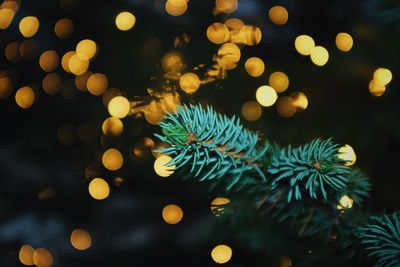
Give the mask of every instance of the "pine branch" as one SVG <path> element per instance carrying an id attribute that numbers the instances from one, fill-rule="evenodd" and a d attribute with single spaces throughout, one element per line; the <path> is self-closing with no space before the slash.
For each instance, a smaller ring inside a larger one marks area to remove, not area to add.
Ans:
<path id="1" fill-rule="evenodd" d="M 367 225 L 359 228 L 358 235 L 360 242 L 364 247 L 368 254 L 368 258 L 377 260 L 375 266 L 400 266 L 400 230 L 399 215 L 395 214 L 390 215 L 376 216 L 371 216 L 370 223 Z"/>
<path id="2" fill-rule="evenodd" d="M 219 178 L 226 176 L 225 180 L 227 184 L 225 189 L 229 191 L 236 185 L 240 188 L 246 185 L 253 183 L 257 176 L 262 181 L 267 181 L 262 169 L 261 161 L 268 147 L 266 144 L 262 149 L 257 148 L 258 138 L 257 134 L 251 132 L 243 128 L 239 120 L 234 117 L 230 119 L 226 116 L 217 114 L 212 108 L 208 107 L 204 109 L 199 105 L 195 106 L 191 105 L 179 107 L 177 112 L 173 114 L 167 114 L 164 119 L 159 125 L 162 127 L 163 135 L 155 135 L 161 140 L 171 145 L 167 148 L 163 148 L 157 151 L 165 154 L 173 156 L 173 160 L 166 165 L 175 165 L 179 168 L 186 167 L 194 177 L 199 177 L 199 181 L 211 180 L 215 181 L 214 186 L 223 181 Z"/>
<path id="3" fill-rule="evenodd" d="M 344 192 L 344 194 L 349 196 L 355 203 L 360 204 L 362 203 L 365 198 L 369 197 L 369 193 L 371 189 L 371 185 L 368 176 L 361 171 L 360 169 L 356 168 L 357 169 L 352 169 L 348 176 L 347 175 L 348 184 Z"/>

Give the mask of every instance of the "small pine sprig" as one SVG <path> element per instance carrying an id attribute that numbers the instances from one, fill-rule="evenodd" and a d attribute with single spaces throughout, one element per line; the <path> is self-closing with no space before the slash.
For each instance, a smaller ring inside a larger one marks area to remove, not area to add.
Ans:
<path id="1" fill-rule="evenodd" d="M 371 184 L 369 179 L 367 175 L 363 173 L 360 169 L 356 168 L 351 170 L 351 171 L 347 177 L 348 183 L 346 189 L 344 190 L 344 194 L 349 196 L 355 203 L 360 204 L 362 203 L 365 198 L 369 197 L 369 193 L 371 189 Z"/>
<path id="2" fill-rule="evenodd" d="M 344 161 L 338 157 L 338 151 L 339 145 L 333 143 L 331 139 L 326 140 L 316 139 L 310 143 L 296 148 L 289 147 L 285 149 L 282 149 L 271 158 L 271 163 L 268 168 L 268 172 L 273 175 L 272 188 L 288 188 L 287 195 L 287 203 L 294 199 L 298 200 L 302 199 L 304 194 L 316 200 L 321 194 L 326 201 L 330 192 L 337 192 L 342 190 L 346 187 L 348 180 L 346 178 L 350 171 L 349 167 L 343 165 Z"/>
<path id="3" fill-rule="evenodd" d="M 395 214 L 390 215 L 376 216 L 371 216 L 369 224 L 359 228 L 357 234 L 360 240 L 360 242 L 364 247 L 369 259 L 375 260 L 375 266 L 379 267 L 382 266 L 400 266 L 400 230 L 399 215 Z"/>
<path id="4" fill-rule="evenodd" d="M 178 111 L 174 113 L 167 114 L 159 125 L 161 126 L 163 135 L 155 135 L 161 140 L 169 144 L 169 147 L 158 150 L 161 153 L 172 156 L 173 160 L 166 165 L 176 165 L 176 168 L 187 167 L 192 175 L 199 178 L 200 181 L 211 180 L 215 181 L 214 185 L 221 181 L 221 177 L 227 177 L 226 182 L 226 190 L 230 190 L 236 185 L 240 188 L 246 185 L 254 182 L 255 176 L 262 181 L 267 181 L 262 169 L 261 161 L 267 150 L 267 145 L 260 149 L 258 147 L 258 135 L 247 130 L 242 126 L 239 120 L 234 116 L 230 119 L 226 116 L 218 114 L 210 107 L 204 108 L 199 105 L 179 106 Z"/>

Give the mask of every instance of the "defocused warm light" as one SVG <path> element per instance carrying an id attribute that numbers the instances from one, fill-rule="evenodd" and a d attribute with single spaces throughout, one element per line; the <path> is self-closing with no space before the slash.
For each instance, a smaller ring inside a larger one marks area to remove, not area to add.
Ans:
<path id="1" fill-rule="evenodd" d="M 68 68 L 70 71 L 71 72 L 76 75 L 80 75 L 86 72 L 89 66 L 89 61 L 81 58 L 76 54 L 74 55 L 72 55 L 68 62 Z"/>
<path id="2" fill-rule="evenodd" d="M 24 37 L 29 38 L 35 35 L 37 32 L 39 28 L 39 19 L 38 21 L 37 17 L 31 16 L 27 16 L 22 19 L 19 24 L 19 29 L 21 33 Z"/>
<path id="3" fill-rule="evenodd" d="M 43 80 L 42 83 L 42 87 L 45 92 L 50 95 L 54 95 L 59 92 L 60 89 L 62 84 L 61 78 L 59 74 L 55 73 L 51 73 L 47 75 L 46 75 Z"/>
<path id="4" fill-rule="evenodd" d="M 155 151 L 155 150 L 167 147 L 170 145 L 167 143 L 162 141 L 158 141 L 155 145 L 153 149 L 151 151 L 152 155 L 156 158 L 157 158 L 163 155 L 161 152 L 159 152 Z"/>
<path id="5" fill-rule="evenodd" d="M 183 216 L 183 211 L 178 205 L 172 204 L 168 204 L 170 205 L 165 206 L 162 211 L 162 216 L 165 222 L 169 224 L 176 224 L 180 222 L 182 220 Z"/>
<path id="6" fill-rule="evenodd" d="M 154 169 L 157 174 L 162 177 L 167 177 L 173 174 L 176 167 L 176 165 L 169 166 L 165 166 L 165 164 L 166 164 L 172 160 L 172 158 L 168 156 L 164 155 L 162 155 L 157 158 L 154 163 Z"/>
<path id="7" fill-rule="evenodd" d="M 340 198 L 338 206 L 337 207 L 338 210 L 351 209 L 353 205 L 353 201 L 349 196 L 345 195 L 344 195 Z"/>
<path id="8" fill-rule="evenodd" d="M 311 53 L 311 59 L 314 64 L 318 66 L 322 66 L 326 64 L 327 63 L 329 58 L 329 54 L 327 50 L 324 47 L 320 46 L 315 46 Z"/>
<path id="9" fill-rule="evenodd" d="M 108 86 L 108 82 L 107 77 L 103 74 L 99 73 L 95 73 L 90 76 L 87 81 L 87 90 L 94 95 L 98 96 L 99 95 L 103 94 L 106 90 Z"/>
<path id="10" fill-rule="evenodd" d="M 77 75 L 75 78 L 75 85 L 78 89 L 82 91 L 86 91 L 87 89 L 87 81 L 92 74 L 92 72 L 90 71 L 86 71 L 86 72 L 80 75 Z"/>
<path id="11" fill-rule="evenodd" d="M 189 94 L 191 94 L 197 91 L 200 85 L 200 80 L 198 76 L 196 74 L 192 73 L 187 73 L 183 75 L 182 75 L 179 81 L 180 86 L 182 90 Z"/>
<path id="12" fill-rule="evenodd" d="M 234 30 L 238 31 L 245 25 L 243 21 L 237 18 L 231 18 L 226 21 L 225 20 L 225 24 L 230 30 Z"/>
<path id="13" fill-rule="evenodd" d="M 35 98 L 35 94 L 32 88 L 28 86 L 24 86 L 17 91 L 15 96 L 15 100 L 18 106 L 19 106 L 24 109 L 26 109 L 30 107 L 34 102 Z"/>
<path id="14" fill-rule="evenodd" d="M 230 199 L 222 197 L 218 197 L 214 199 L 213 199 L 210 206 L 210 209 L 217 217 L 223 214 L 224 212 L 224 206 L 231 202 Z"/>
<path id="15" fill-rule="evenodd" d="M 77 44 L 76 49 L 76 54 L 81 60 L 86 61 L 90 60 L 91 59 L 96 55 L 97 49 L 97 44 L 92 40 L 88 39 L 84 39 Z"/>
<path id="16" fill-rule="evenodd" d="M 308 100 L 305 94 L 301 92 L 292 92 L 294 93 L 290 94 L 290 99 L 291 97 L 293 101 L 293 105 L 299 110 L 304 110 L 307 108 L 308 104 Z"/>
<path id="17" fill-rule="evenodd" d="M 146 119 L 148 123 L 155 125 L 162 121 L 163 116 L 165 115 L 165 111 L 163 109 L 163 103 L 159 101 L 152 100 L 145 108 L 144 111 L 145 119 Z"/>
<path id="18" fill-rule="evenodd" d="M 341 147 L 338 151 L 339 153 L 338 158 L 347 162 L 344 163 L 344 165 L 349 166 L 353 166 L 356 161 L 356 155 L 354 150 L 350 145 L 346 144 L 346 145 Z"/>
<path id="19" fill-rule="evenodd" d="M 375 80 L 371 80 L 369 83 L 369 90 L 372 95 L 376 96 L 380 97 L 379 96 L 383 95 L 386 90 L 386 87 L 383 85 L 381 85 L 377 84 Z"/>
<path id="20" fill-rule="evenodd" d="M 236 0 L 216 0 L 215 2 L 216 10 L 221 13 L 230 14 L 234 12 L 238 7 L 238 1 Z"/>
<path id="21" fill-rule="evenodd" d="M 9 44 L 8 44 L 5 49 L 5 55 L 8 60 L 13 63 L 14 63 L 18 62 L 21 58 L 20 47 L 20 43 L 18 42 L 13 42 Z"/>
<path id="22" fill-rule="evenodd" d="M 9 8 L 0 8 L 0 29 L 7 29 L 11 23 L 13 19 L 15 14 L 14 10 L 13 10 Z"/>
<path id="23" fill-rule="evenodd" d="M 272 87 L 264 85 L 264 86 L 259 87 L 256 92 L 256 99 L 260 105 L 261 104 L 263 106 L 268 107 L 273 105 L 276 101 L 278 97 L 276 91 Z"/>
<path id="24" fill-rule="evenodd" d="M 120 186 L 124 183 L 124 179 L 121 177 L 115 177 L 114 180 L 114 185 L 116 186 Z"/>
<path id="25" fill-rule="evenodd" d="M 174 16 L 179 16 L 185 13 L 188 7 L 187 4 L 187 0 L 167 0 L 165 5 L 165 9 L 168 14 Z"/>
<path id="26" fill-rule="evenodd" d="M 57 136 L 58 140 L 60 143 L 60 144 L 68 146 L 74 144 L 76 140 L 76 134 L 75 129 L 72 125 L 68 124 L 65 124 L 58 129 Z"/>
<path id="27" fill-rule="evenodd" d="M 240 50 L 238 46 L 232 43 L 226 43 L 222 45 L 218 51 L 218 55 L 220 58 L 220 62 L 219 60 L 220 65 L 226 68 L 227 69 L 232 69 L 236 67 L 238 61 L 240 60 L 241 54 Z"/>
<path id="28" fill-rule="evenodd" d="M 65 53 L 62 58 L 61 60 L 61 64 L 63 68 L 66 72 L 71 73 L 69 66 L 69 61 L 71 58 L 71 57 L 75 55 L 75 52 L 74 51 L 70 51 L 66 53 Z"/>
<path id="29" fill-rule="evenodd" d="M 212 43 L 217 44 L 222 44 L 228 41 L 229 39 L 229 31 L 228 27 L 224 24 L 216 22 L 216 23 L 211 24 L 207 29 L 207 37 Z"/>
<path id="30" fill-rule="evenodd" d="M 21 263 L 27 266 L 31 266 L 34 265 L 33 259 L 34 249 L 29 245 L 25 245 L 21 247 L 19 253 L 19 259 Z"/>
<path id="31" fill-rule="evenodd" d="M 70 238 L 71 244 L 75 249 L 80 250 L 85 250 L 91 247 L 92 240 L 90 234 L 86 231 L 82 229 L 76 229 L 72 231 Z"/>
<path id="32" fill-rule="evenodd" d="M 287 75 L 285 73 L 281 72 L 277 71 L 279 72 L 273 72 L 269 77 L 269 85 L 274 88 L 276 92 L 283 92 L 288 88 L 289 84 L 289 79 Z"/>
<path id="33" fill-rule="evenodd" d="M 8 74 L 2 74 L 0 71 L 0 97 L 1 99 L 5 99 L 9 97 L 11 93 L 12 89 L 12 83 L 11 79 L 6 75 Z"/>
<path id="34" fill-rule="evenodd" d="M 287 256 L 283 256 L 279 258 L 279 265 L 278 263 L 277 267 L 291 267 L 293 266 L 292 261 L 293 260 L 289 257 Z"/>
<path id="35" fill-rule="evenodd" d="M 131 109 L 130 103 L 128 99 L 122 96 L 117 96 L 113 98 L 112 98 L 108 104 L 108 110 L 111 116 L 118 118 L 122 118 L 126 117 L 129 113 Z"/>
<path id="36" fill-rule="evenodd" d="M 341 51 L 346 52 L 350 51 L 353 45 L 353 39 L 350 34 L 342 32 L 340 33 L 338 33 L 335 39 L 335 41 L 337 48 Z"/>
<path id="37" fill-rule="evenodd" d="M 313 48 L 314 50 L 315 44 L 315 43 L 312 37 L 307 35 L 301 35 L 295 38 L 295 48 L 299 54 L 307 56 L 310 55 L 311 55 Z"/>
<path id="38" fill-rule="evenodd" d="M 110 88 L 105 91 L 105 92 L 102 96 L 102 101 L 105 106 L 108 106 L 109 103 L 114 97 L 119 96 L 122 94 L 121 90 L 117 88 Z"/>
<path id="39" fill-rule="evenodd" d="M 379 68 L 375 70 L 373 76 L 376 83 L 377 84 L 386 86 L 392 79 L 392 74 L 390 70 L 385 68 Z"/>
<path id="40" fill-rule="evenodd" d="M 251 46 L 259 44 L 262 38 L 262 34 L 261 29 L 257 27 L 252 25 L 246 25 L 242 27 L 241 27 L 237 35 L 230 36 L 233 43 L 239 43 Z"/>
<path id="41" fill-rule="evenodd" d="M 131 29 L 135 24 L 136 23 L 136 19 L 134 15 L 132 13 L 128 12 L 125 11 L 118 14 L 115 19 L 115 23 L 118 29 L 122 31 L 127 31 Z"/>
<path id="42" fill-rule="evenodd" d="M 281 116 L 285 118 L 287 118 L 293 116 L 296 112 L 296 107 L 293 102 L 292 98 L 285 96 L 283 96 L 278 99 L 276 107 L 279 114 Z"/>
<path id="43" fill-rule="evenodd" d="M 288 11 L 282 6 L 277 5 L 269 9 L 269 13 L 268 14 L 270 19 L 274 24 L 279 25 L 283 25 L 287 23 L 288 19 Z"/>
<path id="44" fill-rule="evenodd" d="M 265 67 L 263 60 L 257 57 L 250 57 L 245 63 L 245 67 L 246 71 L 250 76 L 254 77 L 258 77 L 262 75 L 264 73 Z"/>
<path id="45" fill-rule="evenodd" d="M 37 248 L 39 249 L 35 249 L 33 255 L 33 263 L 38 267 L 51 267 L 53 264 L 53 257 L 50 252 L 46 249 L 42 248 Z"/>
<path id="46" fill-rule="evenodd" d="M 170 52 L 165 55 L 162 60 L 162 66 L 165 71 L 179 71 L 183 69 L 184 65 L 183 63 L 181 54 L 177 52 L 173 51 L 174 52 Z"/>
<path id="47" fill-rule="evenodd" d="M 44 70 L 46 72 L 50 72 L 55 70 L 57 67 L 59 62 L 59 58 L 57 52 L 52 50 L 47 51 L 43 52 L 39 59 L 39 64 L 43 71 Z"/>
<path id="48" fill-rule="evenodd" d="M 123 124 L 121 120 L 117 118 L 113 117 L 110 117 L 105 120 L 102 125 L 102 129 L 103 133 L 107 136 L 118 136 L 122 133 L 123 129 Z"/>
<path id="49" fill-rule="evenodd" d="M 123 157 L 120 151 L 114 148 L 113 148 L 106 150 L 103 154 L 102 158 L 102 162 L 103 164 L 106 169 L 114 171 L 119 169 L 122 167 L 123 163 Z"/>
<path id="50" fill-rule="evenodd" d="M 37 53 L 38 51 L 38 46 L 39 46 L 37 41 L 33 39 L 27 39 L 29 40 L 25 40 L 20 46 L 20 53 L 22 57 L 28 60 L 32 59 Z"/>
<path id="51" fill-rule="evenodd" d="M 258 102 L 254 101 L 248 101 L 243 104 L 241 111 L 244 118 L 249 121 L 255 121 L 259 119 L 261 117 L 262 113 L 262 109 Z"/>
<path id="52" fill-rule="evenodd" d="M 90 183 L 88 189 L 90 194 L 94 199 L 98 200 L 102 200 L 108 197 L 110 192 L 110 189 L 108 184 L 104 179 L 100 178 L 94 178 Z"/>
<path id="53" fill-rule="evenodd" d="M 211 252 L 211 256 L 212 258 L 216 263 L 223 264 L 227 262 L 231 259 L 232 255 L 232 250 L 229 246 L 222 244 L 213 248 L 213 249 Z"/>
<path id="54" fill-rule="evenodd" d="M 70 19 L 64 18 L 59 20 L 58 20 L 55 25 L 54 28 L 55 33 L 58 38 L 65 39 L 69 37 L 72 33 L 74 29 L 74 24 L 72 20 Z"/>

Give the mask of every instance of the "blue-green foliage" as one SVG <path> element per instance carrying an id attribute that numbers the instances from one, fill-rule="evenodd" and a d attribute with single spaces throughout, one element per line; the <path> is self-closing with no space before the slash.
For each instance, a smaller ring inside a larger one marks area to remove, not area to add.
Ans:
<path id="1" fill-rule="evenodd" d="M 338 145 L 333 143 L 331 139 L 326 140 L 316 139 L 310 143 L 296 148 L 289 147 L 281 150 L 272 157 L 268 170 L 273 176 L 272 188 L 288 188 L 287 195 L 287 201 L 302 199 L 304 194 L 316 200 L 320 195 L 327 201 L 329 192 L 338 192 L 344 189 L 348 183 L 347 176 L 350 171 L 349 167 L 343 165 L 344 161 L 338 158 Z"/>
<path id="2" fill-rule="evenodd" d="M 382 217 L 372 216 L 368 225 L 359 228 L 358 232 L 358 236 L 362 245 L 364 246 L 369 258 L 377 260 L 375 266 L 400 266 L 400 230 L 399 215 L 395 214 L 390 215 L 383 215 Z"/>
<path id="3" fill-rule="evenodd" d="M 347 177 L 348 183 L 347 187 L 345 189 L 344 194 L 349 196 L 356 204 L 361 204 L 365 198 L 369 197 L 369 192 L 371 189 L 371 185 L 368 176 L 365 175 L 360 169 L 356 168 L 351 170 L 351 171 Z"/>
<path id="4" fill-rule="evenodd" d="M 223 115 L 217 114 L 212 108 L 208 107 L 205 109 L 199 105 L 193 106 L 194 105 L 179 107 L 177 112 L 172 114 L 167 114 L 164 119 L 159 125 L 162 127 L 163 135 L 155 135 L 161 140 L 169 144 L 171 147 L 160 149 L 159 151 L 173 157 L 173 161 L 166 165 L 176 165 L 178 169 L 186 165 L 194 177 L 199 177 L 199 181 L 210 180 L 214 180 L 214 185 L 223 180 L 218 178 L 226 177 L 226 189 L 229 190 L 236 185 L 240 188 L 248 184 L 254 183 L 255 177 L 259 177 L 263 181 L 267 180 L 262 169 L 260 163 L 267 149 L 267 145 L 261 149 L 257 148 L 258 138 L 257 134 L 244 129 L 239 120 L 234 116 L 230 119 Z M 251 179 L 248 178 L 250 173 L 252 173 Z M 244 177 L 245 175 L 247 179 L 240 179 Z"/>

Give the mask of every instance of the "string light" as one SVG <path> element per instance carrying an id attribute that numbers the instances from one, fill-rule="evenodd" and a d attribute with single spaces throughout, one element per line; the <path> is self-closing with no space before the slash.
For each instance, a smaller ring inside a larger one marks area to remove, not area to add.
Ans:
<path id="1" fill-rule="evenodd" d="M 353 45 L 353 39 L 351 35 L 347 33 L 343 32 L 339 33 L 338 33 L 335 39 L 335 41 L 337 48 L 341 51 L 346 52 L 350 51 Z"/>
<path id="2" fill-rule="evenodd" d="M 299 110 L 305 110 L 308 106 L 308 100 L 305 94 L 301 92 L 292 92 L 294 93 L 290 94 L 290 97 L 293 101 L 293 105 Z"/>
<path id="3" fill-rule="evenodd" d="M 212 249 L 211 254 L 212 259 L 217 263 L 222 264 L 226 263 L 231 259 L 232 255 L 232 250 L 228 245 L 222 244 L 220 245 L 218 245 Z"/>
<path id="4" fill-rule="evenodd" d="M 291 97 L 283 96 L 278 99 L 276 107 L 279 115 L 285 118 L 288 118 L 292 116 L 296 113 L 296 106 L 295 106 Z"/>
<path id="5" fill-rule="evenodd" d="M 170 205 L 165 206 L 162 211 L 162 216 L 165 222 L 169 224 L 176 224 L 180 222 L 182 220 L 183 216 L 183 211 L 178 205 L 172 204 L 168 204 Z"/>
<path id="6" fill-rule="evenodd" d="M 76 54 L 75 54 L 71 56 L 68 62 L 68 70 L 74 74 L 76 75 L 80 75 L 86 72 L 89 66 L 89 61 L 83 59 Z"/>
<path id="7" fill-rule="evenodd" d="M 323 66 L 327 63 L 329 58 L 329 54 L 327 50 L 324 47 L 320 46 L 315 46 L 315 47 L 312 51 L 310 56 L 313 63 L 318 66 Z"/>
<path id="8" fill-rule="evenodd" d="M 295 40 L 295 48 L 298 53 L 305 56 L 311 55 L 312 52 L 315 47 L 315 43 L 312 37 L 307 35 L 299 35 L 301 36 L 297 36 Z"/>
<path id="9" fill-rule="evenodd" d="M 7 29 L 11 23 L 14 17 L 15 13 L 12 9 L 8 8 L 0 8 L 0 29 Z"/>
<path id="10" fill-rule="evenodd" d="M 92 197 L 97 200 L 101 200 L 105 199 L 109 196 L 110 190 L 108 183 L 103 179 L 101 178 L 94 178 L 90 183 L 88 187 L 88 190 L 91 196 Z"/>
<path id="11" fill-rule="evenodd" d="M 76 49 L 76 54 L 81 60 L 86 61 L 90 60 L 91 59 L 96 55 L 97 49 L 97 44 L 92 40 L 88 39 L 84 39 L 77 44 Z"/>
<path id="12" fill-rule="evenodd" d="M 180 16 L 184 14 L 187 10 L 188 6 L 187 5 L 187 0 L 167 0 L 165 5 L 165 9 L 168 14 L 172 16 Z"/>
<path id="13" fill-rule="evenodd" d="M 132 13 L 125 11 L 118 14 L 115 19 L 115 23 L 118 29 L 122 31 L 127 31 L 134 27 L 134 26 L 136 22 L 136 18 Z"/>
<path id="14" fill-rule="evenodd" d="M 386 89 L 387 88 L 383 85 L 379 85 L 375 80 L 371 80 L 369 83 L 369 90 L 371 94 L 378 97 L 383 95 L 385 93 Z"/>
<path id="15" fill-rule="evenodd" d="M 38 267 L 48 267 L 52 266 L 54 261 L 53 258 L 52 254 L 46 249 L 42 248 L 37 248 L 39 249 L 35 249 L 33 255 L 33 263 Z"/>
<path id="16" fill-rule="evenodd" d="M 216 11 L 220 13 L 230 14 L 237 10 L 238 6 L 238 1 L 236 0 L 217 0 L 215 1 Z"/>
<path id="17" fill-rule="evenodd" d="M 5 99 L 9 97 L 11 93 L 12 89 L 12 82 L 10 78 L 5 74 L 0 72 L 0 97 L 1 99 Z"/>
<path id="18" fill-rule="evenodd" d="M 56 73 L 50 73 L 45 76 L 42 82 L 42 87 L 45 92 L 50 95 L 54 95 L 58 93 L 61 87 L 62 81 L 60 75 Z"/>
<path id="19" fill-rule="evenodd" d="M 256 99 L 261 106 L 267 107 L 272 106 L 276 101 L 278 97 L 276 91 L 272 87 L 264 85 L 264 86 L 259 87 L 256 92 Z"/>
<path id="20" fill-rule="evenodd" d="M 220 58 L 220 62 L 219 60 L 220 65 L 226 68 L 227 69 L 232 69 L 236 67 L 238 61 L 240 60 L 241 54 L 239 47 L 236 44 L 232 43 L 226 43 L 222 45 L 218 51 L 218 55 Z"/>

